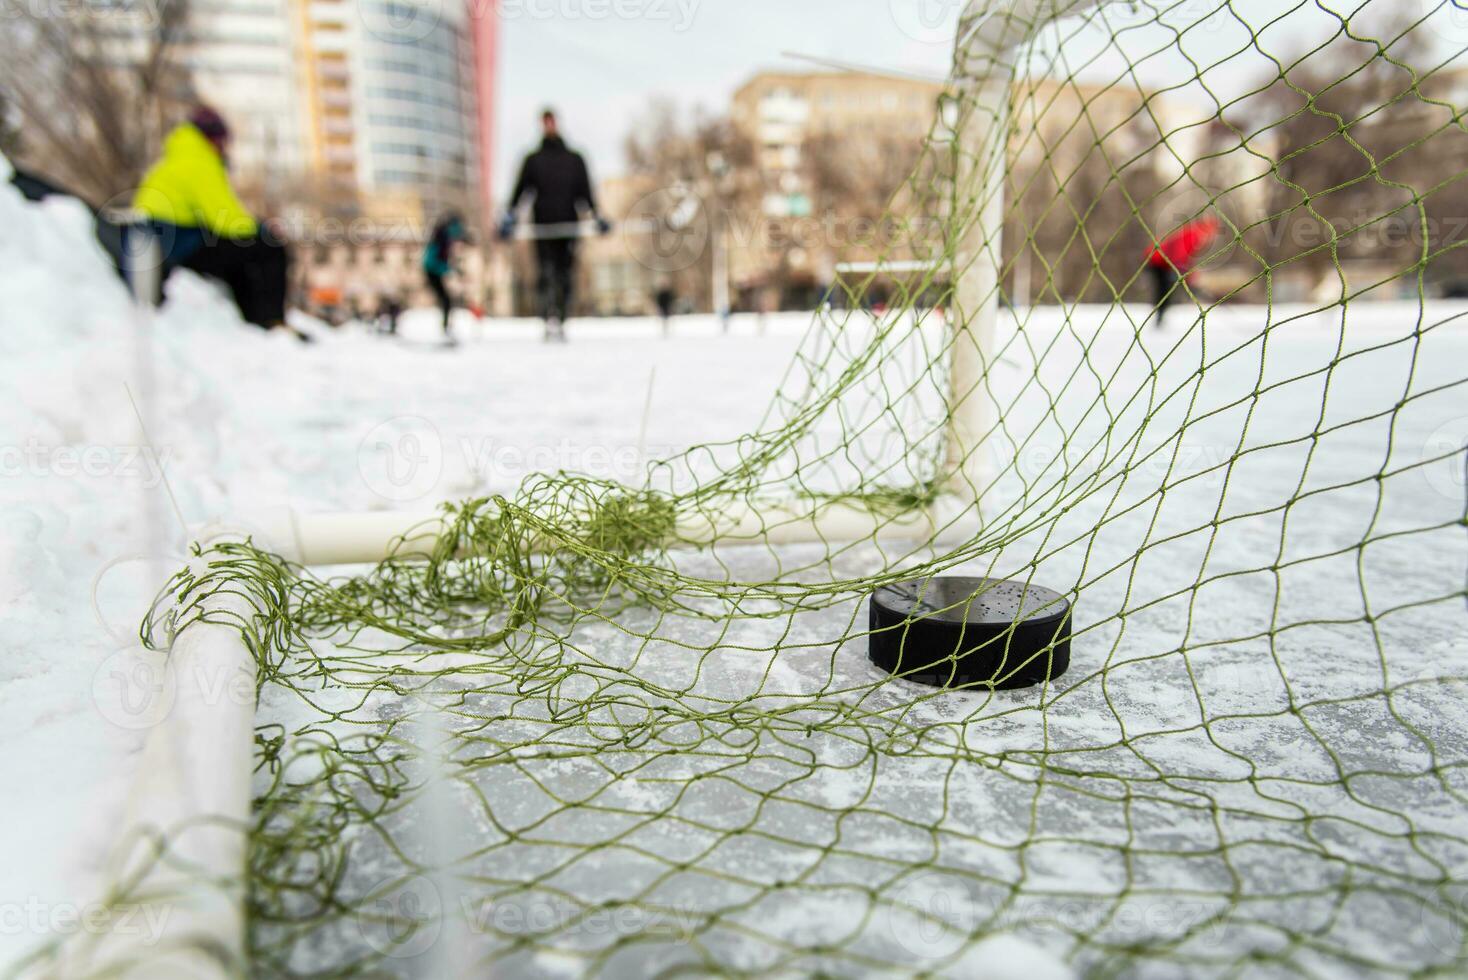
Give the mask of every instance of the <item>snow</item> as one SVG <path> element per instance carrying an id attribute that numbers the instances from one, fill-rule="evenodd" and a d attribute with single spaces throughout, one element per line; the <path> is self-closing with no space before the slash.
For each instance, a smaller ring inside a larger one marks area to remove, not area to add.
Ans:
<path id="1" fill-rule="evenodd" d="M 1210 317 L 1207 350 L 1177 328 L 1145 334 L 1139 347 L 1117 311 L 1081 308 L 1075 320 L 1098 337 L 1084 358 L 1079 348 L 1041 357 L 1011 345 L 995 384 L 1012 404 L 1023 447 L 994 447 L 996 469 L 1016 460 L 993 504 L 1018 515 L 1076 503 L 1052 525 L 964 568 L 1012 572 L 1044 554 L 1036 580 L 1060 589 L 1082 583 L 1073 666 L 1063 695 L 1042 717 L 1029 693 L 920 700 L 906 687 L 878 681 L 858 649 L 834 651 L 829 639 L 852 630 L 852 603 L 788 621 L 750 621 L 707 657 L 689 699 L 757 695 L 773 703 L 819 689 L 834 699 L 856 689 L 873 712 L 914 702 L 912 721 L 940 726 L 900 766 L 864 767 L 865 747 L 813 738 L 807 750 L 823 764 L 773 801 L 696 782 L 677 806 L 723 831 L 655 832 L 651 824 L 627 838 L 663 861 L 699 855 L 745 883 L 787 881 L 808 871 L 816 888 L 769 892 L 702 939 L 717 955 L 758 970 L 773 947 L 743 940 L 750 928 L 787 942 L 836 941 L 872 911 L 853 943 L 874 956 L 904 955 L 918 962 L 961 950 L 953 938 L 986 921 L 998 926 L 948 967 L 954 975 L 1058 977 L 1098 964 L 1093 949 L 1071 962 L 1074 932 L 1096 933 L 1123 948 L 1142 937 L 1177 936 L 1187 952 L 1217 955 L 1224 970 L 1252 949 L 1278 949 L 1291 942 L 1270 926 L 1295 915 L 1317 938 L 1292 953 L 1298 967 L 1343 970 L 1333 946 L 1373 960 L 1443 966 L 1457 956 L 1458 926 L 1369 888 L 1338 904 L 1330 887 L 1352 862 L 1363 882 L 1393 883 L 1421 897 L 1438 873 L 1468 879 L 1468 811 L 1459 800 L 1468 742 L 1455 722 L 1467 709 L 1462 458 L 1449 455 L 1468 439 L 1468 334 L 1457 321 L 1419 332 L 1416 304 L 1363 304 L 1352 307 L 1340 352 L 1337 312 L 1227 307 Z M 184 541 L 157 468 L 164 464 L 168 488 L 188 524 L 283 504 L 303 510 L 425 509 L 438 501 L 511 488 L 528 472 L 562 468 L 636 482 L 647 459 L 751 430 L 761 419 L 807 324 L 807 316 L 738 319 L 729 336 L 710 320 L 684 319 L 670 340 L 648 320 L 572 323 L 569 346 L 544 345 L 529 322 L 460 323 L 462 347 L 437 344 L 436 324 L 428 311 L 406 316 L 399 340 L 301 323 L 320 338 L 309 347 L 240 322 L 213 287 L 187 275 L 170 284 L 170 302 L 145 332 L 75 203 L 24 201 L 0 184 L 0 347 L 6 396 L 0 404 L 0 673 L 7 806 L 0 810 L 0 969 L 53 937 L 10 909 L 82 907 L 100 894 L 109 828 L 117 824 L 149 718 L 167 708 L 156 657 L 141 651 L 133 634 L 159 572 L 177 563 Z M 660 814 L 670 790 L 716 759 L 672 758 L 621 779 L 581 762 L 521 759 L 522 776 L 491 770 L 508 826 L 529 826 L 553 810 L 529 774 L 630 814 Z M 1112 495 L 1074 496 L 1095 460 L 1073 458 L 1058 481 L 1057 454 L 1084 453 L 1087 437 L 1152 416 L 1138 442 L 1136 479 Z M 615 848 L 556 883 L 585 896 L 627 894 L 667 864 Z M 668 878 L 656 897 L 672 910 L 733 908 L 753 885 L 712 890 L 694 875 Z M 612 627 L 591 627 L 576 641 L 610 665 L 640 653 Z M 639 669 L 674 684 L 689 680 L 693 667 L 664 645 L 645 649 Z M 566 815 L 544 834 L 600 841 L 628 828 Z M 510 962 L 546 974 L 576 974 L 584 962 L 569 948 Z M 609 973 L 688 963 L 663 948 L 608 961 Z M 484 857 L 480 870 L 521 872 L 546 856 L 527 848 Z M 772 785 L 790 763 L 771 758 L 741 771 L 749 785 Z M 1250 900 L 1229 923 L 1210 919 L 1235 881 Z M 982 772 L 954 778 L 958 747 L 986 754 Z M 1029 337 L 1061 336 L 1058 312 L 1035 311 Z M 1162 504 L 1123 513 L 1164 479 L 1175 485 Z M 283 719 L 299 705 L 267 695 L 261 719 Z M 1167 441 L 1184 415 L 1212 415 L 1190 426 L 1173 454 Z M 1434 305 L 1424 327 L 1468 313 L 1468 307 Z M 1151 795 L 1122 799 L 1118 775 L 1148 787 Z M 151 421 L 150 440 L 141 439 L 130 390 Z M 872 557 L 855 550 L 838 563 L 853 575 Z M 1321 902 L 1290 900 L 1285 892 L 1321 888 Z M 1068 382 L 1074 367 L 1089 357 L 1095 376 Z M 1275 505 L 1295 496 L 1286 533 Z M 1127 402 L 1158 377 L 1150 404 Z M 864 888 L 885 884 L 882 902 L 870 904 Z M 1010 902 L 1010 884 L 1023 879 L 1023 896 Z"/>

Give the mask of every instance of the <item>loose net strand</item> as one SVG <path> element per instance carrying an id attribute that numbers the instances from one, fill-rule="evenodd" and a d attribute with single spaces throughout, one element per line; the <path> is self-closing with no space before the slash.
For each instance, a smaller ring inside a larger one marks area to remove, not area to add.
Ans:
<path id="1" fill-rule="evenodd" d="M 1238 0 L 1101 2 L 1013 33 L 1008 5 L 961 23 L 954 75 L 915 173 L 892 203 L 894 269 L 844 276 L 810 327 L 756 432 L 653 462 L 639 487 L 562 473 L 530 477 L 517 492 L 453 504 L 430 555 L 404 548 L 374 567 L 329 576 L 246 542 L 215 545 L 173 579 L 142 631 L 157 646 L 201 618 L 215 589 L 245 594 L 258 615 L 236 625 L 258 665 L 259 705 L 247 907 L 251 972 L 278 976 L 429 975 L 450 961 L 493 972 L 607 975 L 953 973 L 1043 956 L 1096 976 L 1418 974 L 1462 969 L 1467 879 L 1464 580 L 1465 307 L 1429 297 L 1468 272 L 1455 217 L 1468 214 L 1467 30 L 1452 3 L 1251 4 Z M 1049 584 L 1075 602 L 1070 672 L 1025 691 L 940 690 L 886 675 L 867 662 L 866 598 L 880 586 L 949 572 Z M 1161 330 L 1145 267 L 1149 250 L 1188 221 L 1212 215 L 1222 230 L 1191 276 L 1178 280 Z M 781 531 L 842 507 L 872 515 L 864 535 L 787 545 Z M 972 385 L 953 382 L 978 309 L 999 306 Z M 981 32 L 1023 39 L 1000 56 L 964 41 Z M 912 541 L 887 532 L 917 512 L 936 516 Z M 955 414 L 987 421 L 955 443 Z M 978 146 L 970 135 L 981 116 L 994 136 Z"/>

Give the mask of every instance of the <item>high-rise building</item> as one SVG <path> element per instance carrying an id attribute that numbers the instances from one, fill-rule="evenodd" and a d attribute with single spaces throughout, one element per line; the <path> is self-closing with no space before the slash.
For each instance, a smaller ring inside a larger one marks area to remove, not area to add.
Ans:
<path id="1" fill-rule="evenodd" d="M 216 105 L 235 127 L 234 166 L 243 187 L 266 204 L 361 216 L 385 223 L 427 224 L 447 209 L 459 209 L 476 219 L 487 182 L 494 88 L 495 3 L 486 0 L 420 5 L 403 0 L 197 0 L 190 19 L 188 56 L 200 97 Z"/>
<path id="2" fill-rule="evenodd" d="M 469 0 L 469 15 L 473 41 L 475 96 L 478 112 L 479 205 L 485 222 L 492 221 L 496 207 L 493 167 L 497 116 L 496 109 L 499 19 L 496 0 Z"/>
<path id="3" fill-rule="evenodd" d="M 297 42 L 290 9 L 295 0 L 191 0 L 183 57 L 198 96 L 215 105 L 226 115 L 235 134 L 232 150 L 232 167 L 257 196 L 273 198 L 306 167 L 303 120 L 295 63 Z"/>

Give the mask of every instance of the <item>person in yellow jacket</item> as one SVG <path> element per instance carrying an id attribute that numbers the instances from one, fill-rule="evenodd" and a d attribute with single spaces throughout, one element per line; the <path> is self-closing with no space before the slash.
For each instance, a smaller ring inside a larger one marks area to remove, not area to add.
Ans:
<path id="1" fill-rule="evenodd" d="M 165 138 L 162 156 L 146 173 L 134 197 L 133 207 L 146 217 L 147 227 L 159 242 L 163 263 L 160 282 L 175 268 L 187 268 L 226 284 L 245 321 L 269 329 L 284 325 L 289 256 L 283 243 L 244 208 L 232 187 L 227 170 L 229 130 L 221 115 L 207 106 L 199 106 Z"/>

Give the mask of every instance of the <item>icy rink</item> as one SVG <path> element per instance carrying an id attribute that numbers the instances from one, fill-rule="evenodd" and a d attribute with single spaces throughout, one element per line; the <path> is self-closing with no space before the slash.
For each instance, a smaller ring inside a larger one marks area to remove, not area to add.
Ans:
<path id="1" fill-rule="evenodd" d="M 1002 522 L 1064 511 L 1063 517 L 964 568 L 1013 574 L 1043 553 L 1037 582 L 1080 591 L 1073 665 L 1043 717 L 1031 692 L 939 696 L 877 677 L 858 638 L 835 650 L 828 638 L 860 630 L 864 610 L 850 602 L 800 617 L 742 623 L 703 659 L 669 643 L 715 644 L 698 626 L 653 618 L 587 628 L 573 642 L 608 667 L 659 680 L 697 706 L 747 699 L 765 710 L 796 694 L 848 707 L 861 725 L 726 746 L 729 755 L 666 756 L 620 779 L 642 756 L 608 749 L 589 761 L 526 758 L 480 772 L 496 818 L 515 829 L 636 844 L 560 869 L 553 849 L 502 840 L 465 805 L 464 846 L 478 848 L 476 896 L 501 879 L 546 876 L 514 900 L 555 909 L 563 891 L 588 902 L 640 894 L 670 866 L 700 856 L 699 869 L 658 881 L 652 900 L 684 917 L 625 925 L 700 928 L 699 948 L 753 972 L 778 959 L 785 944 L 819 948 L 785 969 L 859 972 L 942 960 L 976 927 L 997 933 L 948 967 L 956 974 L 1045 976 L 1108 965 L 1097 945 L 1078 949 L 1073 934 L 1096 936 L 1124 964 L 1133 944 L 1168 942 L 1227 971 L 1255 949 L 1288 950 L 1299 969 L 1362 973 L 1416 965 L 1458 969 L 1461 935 L 1432 883 L 1468 881 L 1464 717 L 1464 492 L 1462 455 L 1423 465 L 1468 443 L 1468 331 L 1465 305 L 1432 305 L 1420 325 L 1416 304 L 1358 304 L 1348 316 L 1345 351 L 1333 315 L 1277 308 L 1262 342 L 1263 309 L 1235 306 L 1209 316 L 1206 346 L 1183 338 L 1183 317 L 1135 345 L 1119 313 L 1084 307 L 1074 317 L 1086 351 L 1060 329 L 1058 310 L 1039 309 L 996 368 L 994 391 L 1014 438 L 994 444 L 994 512 Z M 669 340 L 647 321 L 573 322 L 568 347 L 542 345 L 533 324 L 462 322 L 463 346 L 438 348 L 433 313 L 410 313 L 397 341 L 350 328 L 307 347 L 245 328 L 206 284 L 180 276 L 154 336 L 155 447 L 189 524 L 282 504 L 308 510 L 429 509 L 442 500 L 513 489 L 528 472 L 564 468 L 635 483 L 647 459 L 746 432 L 761 419 L 809 317 L 738 318 L 729 337 L 707 320 L 682 320 Z M 164 493 L 122 385 L 133 375 L 136 333 L 123 295 L 73 206 L 26 204 L 0 184 L 0 324 L 5 389 L 0 694 L 9 798 L 1 813 L 0 905 L 54 910 L 90 902 L 151 710 L 145 656 L 131 639 L 147 590 L 132 586 L 142 562 L 109 567 L 141 556 L 176 562 L 183 542 L 175 523 L 155 531 L 140 515 Z M 561 911 L 555 953 L 528 951 L 504 967 L 575 973 L 615 932 L 581 930 Z M 601 966 L 627 977 L 691 961 L 686 942 L 626 946 Z M 324 963 L 373 939 L 348 933 L 305 941 L 301 956 Z M 0 968 L 52 935 L 0 928 Z M 352 882 L 366 889 L 401 869 L 369 850 Z M 720 553 L 739 575 L 767 571 L 768 555 Z M 733 774 L 676 797 L 691 772 L 728 765 Z M 873 559 L 856 548 L 838 558 L 841 574 L 867 575 Z M 395 964 L 406 975 L 430 975 L 442 950 Z M 295 707 L 268 691 L 260 721 L 294 716 Z M 1088 474 L 1113 472 L 1130 458 L 1128 481 L 1087 484 Z M 544 785 L 592 807 L 561 811 Z M 1241 896 L 1232 919 L 1212 921 L 1227 894 Z M 849 737 L 876 730 L 891 738 L 876 748 Z M 1106 433 L 1139 433 L 1131 445 L 1107 444 Z M 1171 444 L 1181 417 L 1203 418 Z M 1312 938 L 1284 938 L 1278 921 Z"/>
<path id="2" fill-rule="evenodd" d="M 1072 666 L 1038 712 L 1039 692 L 938 694 L 885 679 L 866 662 L 859 601 L 792 616 L 714 624 L 634 613 L 571 633 L 567 650 L 586 670 L 556 689 L 557 723 L 517 691 L 511 671 L 497 690 L 483 673 L 463 696 L 437 692 L 476 767 L 453 791 L 450 844 L 440 838 L 445 819 L 409 805 L 382 828 L 426 865 L 447 852 L 462 880 L 430 882 L 377 846 L 358 851 L 345 894 L 462 914 L 457 956 L 495 955 L 510 973 L 631 976 L 721 962 L 743 971 L 869 973 L 937 966 L 944 975 L 1053 975 L 1111 967 L 1135 975 L 1227 974 L 1266 951 L 1296 971 L 1370 975 L 1401 966 L 1452 968 L 1459 962 L 1462 919 L 1455 887 L 1465 877 L 1464 714 L 1464 402 L 1458 376 L 1468 344 L 1451 308 L 1434 308 L 1419 335 L 1411 306 L 1355 307 L 1342 345 L 1338 318 L 1279 308 L 1261 339 L 1262 310 L 1238 307 L 1210 315 L 1205 344 L 1176 326 L 1133 341 L 1119 312 L 1083 308 L 1066 331 L 1055 309 L 1034 312 L 1017 344 L 1005 333 L 992 397 L 1005 408 L 1006 435 L 994 448 L 991 520 L 1036 531 L 962 565 L 970 573 L 1021 575 L 1079 594 Z M 824 565 L 825 548 L 719 549 L 684 570 L 763 582 L 778 563 L 805 576 L 864 576 L 883 563 L 861 546 Z M 325 967 L 383 940 L 353 921 L 314 933 L 295 948 L 298 966 Z M 726 720 L 658 728 L 656 711 L 675 706 L 715 718 L 737 706 L 785 714 L 771 727 Z M 392 963 L 402 975 L 434 976 L 445 950 L 434 945 Z M 386 720 L 419 710 L 415 701 L 370 702 L 360 720 Z M 647 743 L 606 742 L 643 711 Z M 663 702 L 617 680 L 625 673 L 678 695 Z M 288 695 L 261 708 L 294 718 Z"/>

